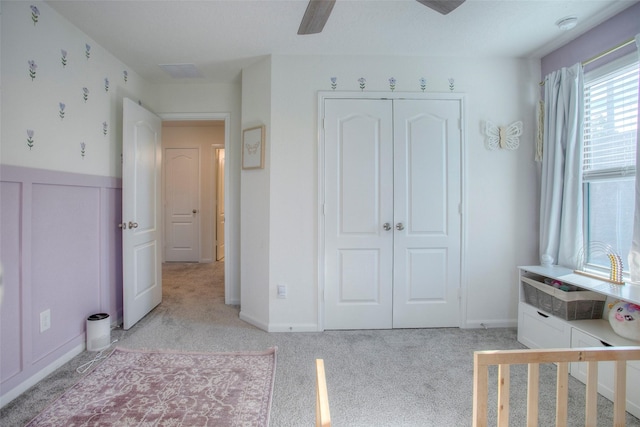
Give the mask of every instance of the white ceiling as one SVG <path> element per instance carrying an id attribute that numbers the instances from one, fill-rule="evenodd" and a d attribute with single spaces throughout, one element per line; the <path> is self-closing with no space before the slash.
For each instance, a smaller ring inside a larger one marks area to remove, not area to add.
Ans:
<path id="1" fill-rule="evenodd" d="M 468 0 L 449 15 L 443 16 L 413 0 L 338 0 L 322 34 L 297 36 L 298 27 L 307 5 L 307 0 L 48 0 L 51 6 L 98 43 L 150 82 L 230 82 L 238 79 L 242 67 L 268 54 L 452 56 L 463 57 L 541 57 L 637 2 L 632 0 Z M 173 80 L 158 64 L 195 63 L 203 78 Z M 578 26 L 569 32 L 560 31 L 555 24 L 559 19 L 572 15 L 579 18 Z"/>

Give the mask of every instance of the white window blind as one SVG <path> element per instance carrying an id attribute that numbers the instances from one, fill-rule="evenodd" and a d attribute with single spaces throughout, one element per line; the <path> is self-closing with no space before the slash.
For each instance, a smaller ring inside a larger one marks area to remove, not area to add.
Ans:
<path id="1" fill-rule="evenodd" d="M 585 80 L 584 150 L 583 172 L 585 181 L 595 178 L 601 178 L 619 176 L 626 176 L 635 174 L 636 153 L 636 141 L 638 117 L 638 61 L 629 65 L 619 68 L 614 72 L 590 79 Z"/>

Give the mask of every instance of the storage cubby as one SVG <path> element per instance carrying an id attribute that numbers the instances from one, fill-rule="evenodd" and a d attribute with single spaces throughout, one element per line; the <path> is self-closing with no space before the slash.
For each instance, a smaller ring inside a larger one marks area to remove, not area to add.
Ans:
<path id="1" fill-rule="evenodd" d="M 582 275 L 563 267 L 524 266 L 519 268 L 519 286 L 518 341 L 530 348 L 567 348 L 617 346 L 640 346 L 640 342 L 627 339 L 616 334 L 611 327 L 608 320 L 608 304 L 620 299 L 640 305 L 640 286 L 630 284 L 618 285 Z M 634 361 L 627 364 L 627 385 L 633 386 L 627 390 L 627 411 L 640 418 L 640 389 L 636 386 L 640 380 L 640 362 Z M 600 369 L 599 380 L 599 392 L 611 400 L 612 380 L 610 362 Z M 585 378 L 583 363 L 573 363 L 570 368 L 571 375 L 584 382 Z M 558 281 L 570 286 L 573 291 L 562 294 L 560 289 L 551 288 L 547 283 Z"/>

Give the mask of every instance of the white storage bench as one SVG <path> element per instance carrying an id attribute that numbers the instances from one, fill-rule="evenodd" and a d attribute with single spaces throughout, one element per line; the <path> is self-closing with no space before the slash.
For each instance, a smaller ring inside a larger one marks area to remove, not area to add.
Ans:
<path id="1" fill-rule="evenodd" d="M 609 324 L 607 305 L 620 299 L 640 305 L 640 286 L 629 284 L 619 285 L 581 275 L 563 267 L 519 266 L 519 279 L 518 341 L 530 348 L 569 348 L 611 346 L 640 346 L 640 342 L 627 339 L 616 334 Z M 627 411 L 640 419 L 640 362 L 629 362 L 627 368 Z M 605 367 L 598 377 L 598 390 L 602 395 L 611 399 L 612 395 L 611 373 Z M 584 382 L 585 378 L 585 363 L 571 363 L 570 370 L 571 375 Z M 552 281 L 557 281 L 579 289 L 572 292 L 565 292 L 547 285 Z"/>

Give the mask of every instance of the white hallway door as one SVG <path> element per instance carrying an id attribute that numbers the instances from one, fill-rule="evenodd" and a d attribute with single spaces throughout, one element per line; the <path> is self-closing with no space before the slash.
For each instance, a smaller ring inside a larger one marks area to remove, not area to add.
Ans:
<path id="1" fill-rule="evenodd" d="M 200 190 L 200 152 L 198 148 L 166 148 L 164 152 L 165 180 L 165 260 L 169 262 L 200 262 L 200 226 L 199 222 Z"/>
<path id="2" fill-rule="evenodd" d="M 461 198 L 461 100 L 416 100 L 326 99 L 325 107 L 325 329 L 378 329 L 459 326 L 460 254 L 461 228 L 460 208 Z"/>
<path id="3" fill-rule="evenodd" d="M 225 200 L 224 185 L 225 157 L 225 149 L 215 149 L 216 165 L 216 236 L 216 260 L 220 261 L 224 259 L 225 238 L 224 232 L 225 216 L 225 209 L 224 198 Z"/>
<path id="4" fill-rule="evenodd" d="M 123 181 L 122 186 L 123 272 L 123 329 L 129 329 L 162 301 L 161 236 L 161 119 L 129 99 L 124 98 L 123 103 Z"/>

